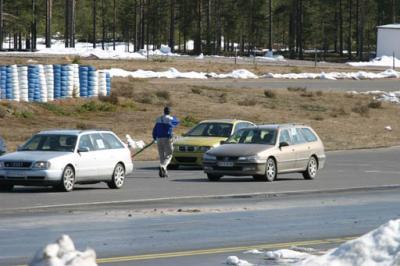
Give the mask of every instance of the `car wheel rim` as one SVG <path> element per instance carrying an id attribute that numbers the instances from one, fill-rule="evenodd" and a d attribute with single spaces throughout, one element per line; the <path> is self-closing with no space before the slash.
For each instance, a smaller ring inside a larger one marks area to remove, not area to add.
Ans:
<path id="1" fill-rule="evenodd" d="M 267 178 L 270 180 L 274 179 L 275 175 L 275 170 L 276 172 L 275 165 L 274 161 L 270 159 L 270 160 L 267 161 L 267 168 L 266 175 L 267 173 Z"/>
<path id="2" fill-rule="evenodd" d="M 317 163 L 315 159 L 313 158 L 312 158 L 309 163 L 309 174 L 311 177 L 315 177 L 317 172 Z"/>
<path id="3" fill-rule="evenodd" d="M 123 185 L 124 181 L 125 173 L 124 168 L 120 165 L 118 165 L 115 170 L 114 175 L 114 180 L 115 184 L 117 187 L 121 187 Z"/>
<path id="4" fill-rule="evenodd" d="M 72 169 L 71 168 L 67 168 L 64 173 L 64 186 L 66 190 L 71 190 L 73 188 L 74 182 L 74 173 Z"/>

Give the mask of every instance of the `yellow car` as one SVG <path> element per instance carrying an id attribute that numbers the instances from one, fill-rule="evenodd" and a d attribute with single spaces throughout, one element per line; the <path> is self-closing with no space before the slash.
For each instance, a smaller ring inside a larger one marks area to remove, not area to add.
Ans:
<path id="1" fill-rule="evenodd" d="M 230 119 L 220 119 L 218 120 L 209 120 L 203 121 L 190 130 L 174 143 L 174 149 L 172 161 L 168 168 L 171 169 L 177 169 L 181 166 L 187 165 L 188 166 L 202 166 L 203 160 L 203 154 L 210 149 L 219 146 L 221 141 L 225 141 L 234 133 L 240 129 L 255 126 L 252 122 Z"/>

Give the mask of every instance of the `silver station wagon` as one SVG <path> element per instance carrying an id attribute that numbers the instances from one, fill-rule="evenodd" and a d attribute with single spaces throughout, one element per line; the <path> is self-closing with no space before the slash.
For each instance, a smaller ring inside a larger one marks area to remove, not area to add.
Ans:
<path id="1" fill-rule="evenodd" d="M 133 168 L 130 151 L 122 141 L 111 131 L 85 130 L 51 130 L 49 131 L 43 131 L 35 135 L 19 148 L 17 152 L 7 154 L 0 157 L 0 190 L 12 190 L 15 185 L 38 186 L 53 186 L 62 191 L 72 191 L 76 183 L 87 184 L 91 184 L 105 181 L 110 188 L 118 189 L 122 187 L 124 183 L 126 174 L 132 172 Z"/>
<path id="2" fill-rule="evenodd" d="M 302 173 L 305 179 L 312 179 L 316 177 L 318 170 L 324 167 L 326 157 L 324 151 L 324 147 L 319 137 L 311 127 L 305 125 L 289 124 L 284 124 L 280 125 L 265 125 L 243 129 L 237 132 L 221 145 L 208 151 L 203 158 L 203 168 L 210 181 L 218 181 L 223 175 L 236 176 L 252 176 L 256 180 L 262 180 L 270 182 L 275 180 L 278 174 L 285 173 Z"/>

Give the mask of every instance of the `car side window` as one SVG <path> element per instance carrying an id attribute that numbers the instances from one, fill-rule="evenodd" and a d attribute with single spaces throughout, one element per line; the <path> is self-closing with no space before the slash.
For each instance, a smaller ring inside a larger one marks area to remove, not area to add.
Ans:
<path id="1" fill-rule="evenodd" d="M 111 149 L 117 149 L 124 148 L 124 147 L 121 143 L 113 134 L 107 133 L 102 133 L 102 136 L 105 141 L 110 145 Z"/>
<path id="2" fill-rule="evenodd" d="M 279 143 L 285 142 L 289 144 L 290 146 L 292 143 L 289 133 L 287 129 L 284 130 L 281 130 L 279 141 Z"/>
<path id="3" fill-rule="evenodd" d="M 90 134 L 92 140 L 94 145 L 95 150 L 104 150 L 109 149 L 111 148 L 110 144 L 98 133 L 94 133 L 96 134 Z"/>
<path id="4" fill-rule="evenodd" d="M 250 123 L 244 122 L 239 122 L 241 123 L 237 123 L 236 125 L 233 133 L 235 133 L 239 131 L 239 130 L 244 128 L 253 127 L 254 125 Z"/>
<path id="5" fill-rule="evenodd" d="M 301 132 L 304 137 L 305 138 L 307 142 L 314 142 L 318 140 L 315 134 L 308 128 L 301 128 Z"/>
<path id="6" fill-rule="evenodd" d="M 81 136 L 79 143 L 79 149 L 89 148 L 88 149 L 90 150 L 88 151 L 93 151 L 94 149 L 91 139 L 89 135 L 85 135 Z"/>
<path id="7" fill-rule="evenodd" d="M 306 141 L 300 132 L 301 131 L 299 131 L 294 127 L 289 129 L 289 133 L 293 142 L 293 144 L 302 144 L 306 142 Z"/>

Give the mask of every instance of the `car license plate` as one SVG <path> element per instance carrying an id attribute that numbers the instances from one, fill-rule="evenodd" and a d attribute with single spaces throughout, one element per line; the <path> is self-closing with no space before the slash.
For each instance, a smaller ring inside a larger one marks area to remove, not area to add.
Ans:
<path id="1" fill-rule="evenodd" d="M 233 167 L 234 165 L 234 163 L 232 162 L 227 162 L 221 161 L 223 162 L 218 162 L 217 165 L 221 167 Z"/>
<path id="2" fill-rule="evenodd" d="M 21 178 L 26 176 L 25 173 L 17 172 L 7 172 L 7 177 L 16 178 Z"/>

